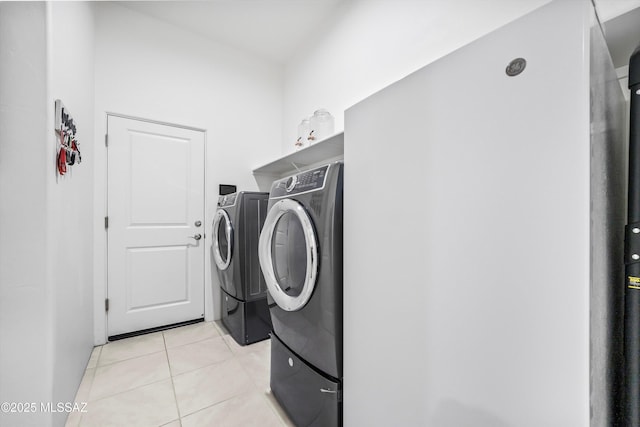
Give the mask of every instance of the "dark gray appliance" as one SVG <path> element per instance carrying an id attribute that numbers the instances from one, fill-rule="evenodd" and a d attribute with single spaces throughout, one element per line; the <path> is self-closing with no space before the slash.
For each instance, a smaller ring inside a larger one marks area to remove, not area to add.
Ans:
<path id="1" fill-rule="evenodd" d="M 637 255 L 640 251 L 640 189 L 640 44 L 635 50 L 629 60 L 628 85 L 630 90 L 629 145 L 628 192 L 627 224 L 625 232 L 625 313 L 624 343 L 625 365 L 625 426 L 632 427 L 640 427 L 640 275 L 640 259 Z"/>
<path id="2" fill-rule="evenodd" d="M 260 269 L 258 257 L 258 242 L 261 229 L 265 219 L 269 193 L 251 192 L 238 192 L 219 197 L 218 206 L 213 222 L 213 239 L 212 250 L 221 289 L 222 321 L 236 341 L 242 346 L 268 338 L 272 326 L 266 298 L 266 285 Z"/>
<path id="3" fill-rule="evenodd" d="M 260 238 L 259 248 L 260 262 L 268 288 L 268 300 L 273 326 L 271 353 L 271 390 L 297 427 L 316 426 L 329 427 L 342 425 L 342 395 L 343 243 L 343 163 L 335 162 L 274 182 L 269 197 L 268 213 Z"/>

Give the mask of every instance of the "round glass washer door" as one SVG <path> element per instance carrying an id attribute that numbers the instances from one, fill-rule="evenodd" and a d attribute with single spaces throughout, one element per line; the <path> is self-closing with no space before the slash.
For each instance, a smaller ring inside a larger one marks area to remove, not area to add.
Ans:
<path id="1" fill-rule="evenodd" d="M 233 246 L 233 238 L 232 225 L 229 217 L 227 213 L 224 209 L 218 209 L 214 217 L 213 226 L 213 244 L 214 248 L 213 252 L 215 263 L 220 270 L 226 270 L 230 265 Z"/>
<path id="2" fill-rule="evenodd" d="M 304 307 L 312 295 L 316 282 L 318 271 L 318 257 L 317 240 L 312 221 L 303 206 L 296 201 L 289 199 L 283 199 L 274 204 L 268 212 L 259 241 L 259 260 L 265 279 L 270 294 L 279 307 L 287 311 L 295 311 Z"/>

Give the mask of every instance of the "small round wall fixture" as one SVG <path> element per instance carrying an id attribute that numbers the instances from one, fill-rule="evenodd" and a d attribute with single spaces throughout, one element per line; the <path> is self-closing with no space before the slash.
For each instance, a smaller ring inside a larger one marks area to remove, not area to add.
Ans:
<path id="1" fill-rule="evenodd" d="M 518 75 L 522 73 L 526 67 L 527 61 L 523 58 L 516 58 L 509 63 L 505 70 L 507 75 L 511 77 L 517 76 Z"/>

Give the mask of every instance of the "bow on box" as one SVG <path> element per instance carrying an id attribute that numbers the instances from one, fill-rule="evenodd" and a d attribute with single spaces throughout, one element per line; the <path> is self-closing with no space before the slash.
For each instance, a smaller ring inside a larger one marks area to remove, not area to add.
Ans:
<path id="1" fill-rule="evenodd" d="M 57 158 L 57 170 L 60 175 L 65 175 L 67 172 L 67 167 L 81 162 L 81 154 L 79 150 L 79 143 L 76 137 L 76 126 L 73 119 L 61 100 L 55 100 L 55 129 L 59 139 L 59 144 Z"/>

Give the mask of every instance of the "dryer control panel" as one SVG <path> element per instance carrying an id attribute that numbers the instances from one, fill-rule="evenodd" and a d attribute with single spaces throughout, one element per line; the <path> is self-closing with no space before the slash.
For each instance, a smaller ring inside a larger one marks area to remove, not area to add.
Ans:
<path id="1" fill-rule="evenodd" d="M 272 187 L 270 198 L 274 198 L 318 190 L 324 188 L 325 180 L 330 165 L 326 165 L 318 168 L 303 172 L 275 182 Z"/>

